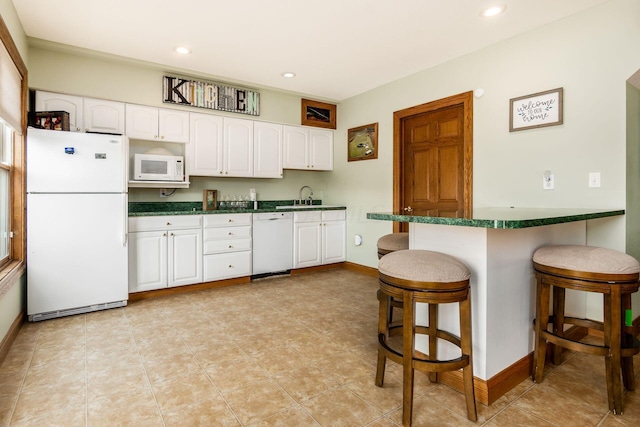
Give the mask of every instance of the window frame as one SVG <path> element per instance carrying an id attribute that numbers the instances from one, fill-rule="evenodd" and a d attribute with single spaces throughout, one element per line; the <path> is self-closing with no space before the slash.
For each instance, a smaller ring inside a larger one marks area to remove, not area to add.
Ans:
<path id="1" fill-rule="evenodd" d="M 9 257 L 0 268 L 0 298 L 9 289 L 24 272 L 26 257 L 26 218 L 25 143 L 27 127 L 27 112 L 28 76 L 27 67 L 23 61 L 7 26 L 0 15 L 0 42 L 3 44 L 21 77 L 20 100 L 21 118 L 20 129 L 14 129 L 11 151 L 11 161 L 9 177 L 9 218 L 11 237 L 9 243 Z"/>

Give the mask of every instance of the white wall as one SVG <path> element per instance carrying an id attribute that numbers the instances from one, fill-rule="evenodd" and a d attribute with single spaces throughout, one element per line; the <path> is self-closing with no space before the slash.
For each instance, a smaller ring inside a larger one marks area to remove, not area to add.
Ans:
<path id="1" fill-rule="evenodd" d="M 392 202 L 393 112 L 481 87 L 485 90 L 484 96 L 474 100 L 473 206 L 508 206 L 625 208 L 625 82 L 640 66 L 637 48 L 640 43 L 640 2 L 633 0 L 613 0 L 602 5 L 444 64 L 391 83 L 342 102 L 339 107 L 335 168 L 327 186 L 338 192 L 335 199 L 348 205 L 348 260 L 362 265 L 377 266 L 375 245 L 378 237 L 391 231 L 390 222 L 366 220 L 366 212 L 390 210 Z M 564 125 L 509 133 L 509 99 L 558 87 L 564 87 Z M 346 133 L 349 128 L 379 122 L 379 159 L 347 163 Z M 589 224 L 588 243 L 625 250 L 625 220 L 621 217 Z M 542 174 L 547 169 L 554 173 L 556 185 L 553 191 L 542 191 Z M 588 172 L 602 172 L 602 188 L 588 189 Z M 355 233 L 363 234 L 364 246 L 356 247 L 352 242 Z"/>

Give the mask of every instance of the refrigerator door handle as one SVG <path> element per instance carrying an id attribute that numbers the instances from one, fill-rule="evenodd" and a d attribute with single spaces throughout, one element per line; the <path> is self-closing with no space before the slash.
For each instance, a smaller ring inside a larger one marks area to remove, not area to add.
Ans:
<path id="1" fill-rule="evenodd" d="M 122 246 L 127 246 L 128 238 L 128 199 L 127 194 L 123 194 L 123 225 Z"/>

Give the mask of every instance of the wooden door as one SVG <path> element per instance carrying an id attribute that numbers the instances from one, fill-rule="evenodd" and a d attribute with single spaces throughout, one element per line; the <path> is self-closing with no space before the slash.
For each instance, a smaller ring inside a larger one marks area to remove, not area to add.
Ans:
<path id="1" fill-rule="evenodd" d="M 470 92 L 411 108 L 394 113 L 394 209 L 400 213 L 414 213 L 422 215 L 445 217 L 469 217 L 471 213 L 472 187 L 472 93 Z M 397 231 L 405 231 L 400 227 L 396 226 Z"/>

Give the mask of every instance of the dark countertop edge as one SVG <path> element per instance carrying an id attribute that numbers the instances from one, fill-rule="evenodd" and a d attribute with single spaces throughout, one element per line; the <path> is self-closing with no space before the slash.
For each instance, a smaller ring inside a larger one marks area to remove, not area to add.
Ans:
<path id="1" fill-rule="evenodd" d="M 304 208 L 278 209 L 273 208 L 259 209 L 255 210 L 251 209 L 221 209 L 205 211 L 201 210 L 189 211 L 163 211 L 141 212 L 129 212 L 128 217 L 155 216 L 187 215 L 200 215 L 223 214 L 252 213 L 286 212 L 320 211 L 333 210 L 346 210 L 346 206 L 330 206 L 332 207 Z"/>
<path id="2" fill-rule="evenodd" d="M 436 217 L 405 215 L 397 215 L 390 213 L 367 213 L 367 219 L 384 220 L 398 222 L 407 222 L 459 226 L 466 226 L 482 228 L 507 229 L 517 229 L 556 224 L 609 217 L 614 216 L 625 215 L 625 209 L 607 211 L 568 215 L 564 215 L 556 217 L 546 217 L 534 219 L 523 219 L 503 220 L 456 218 Z"/>

